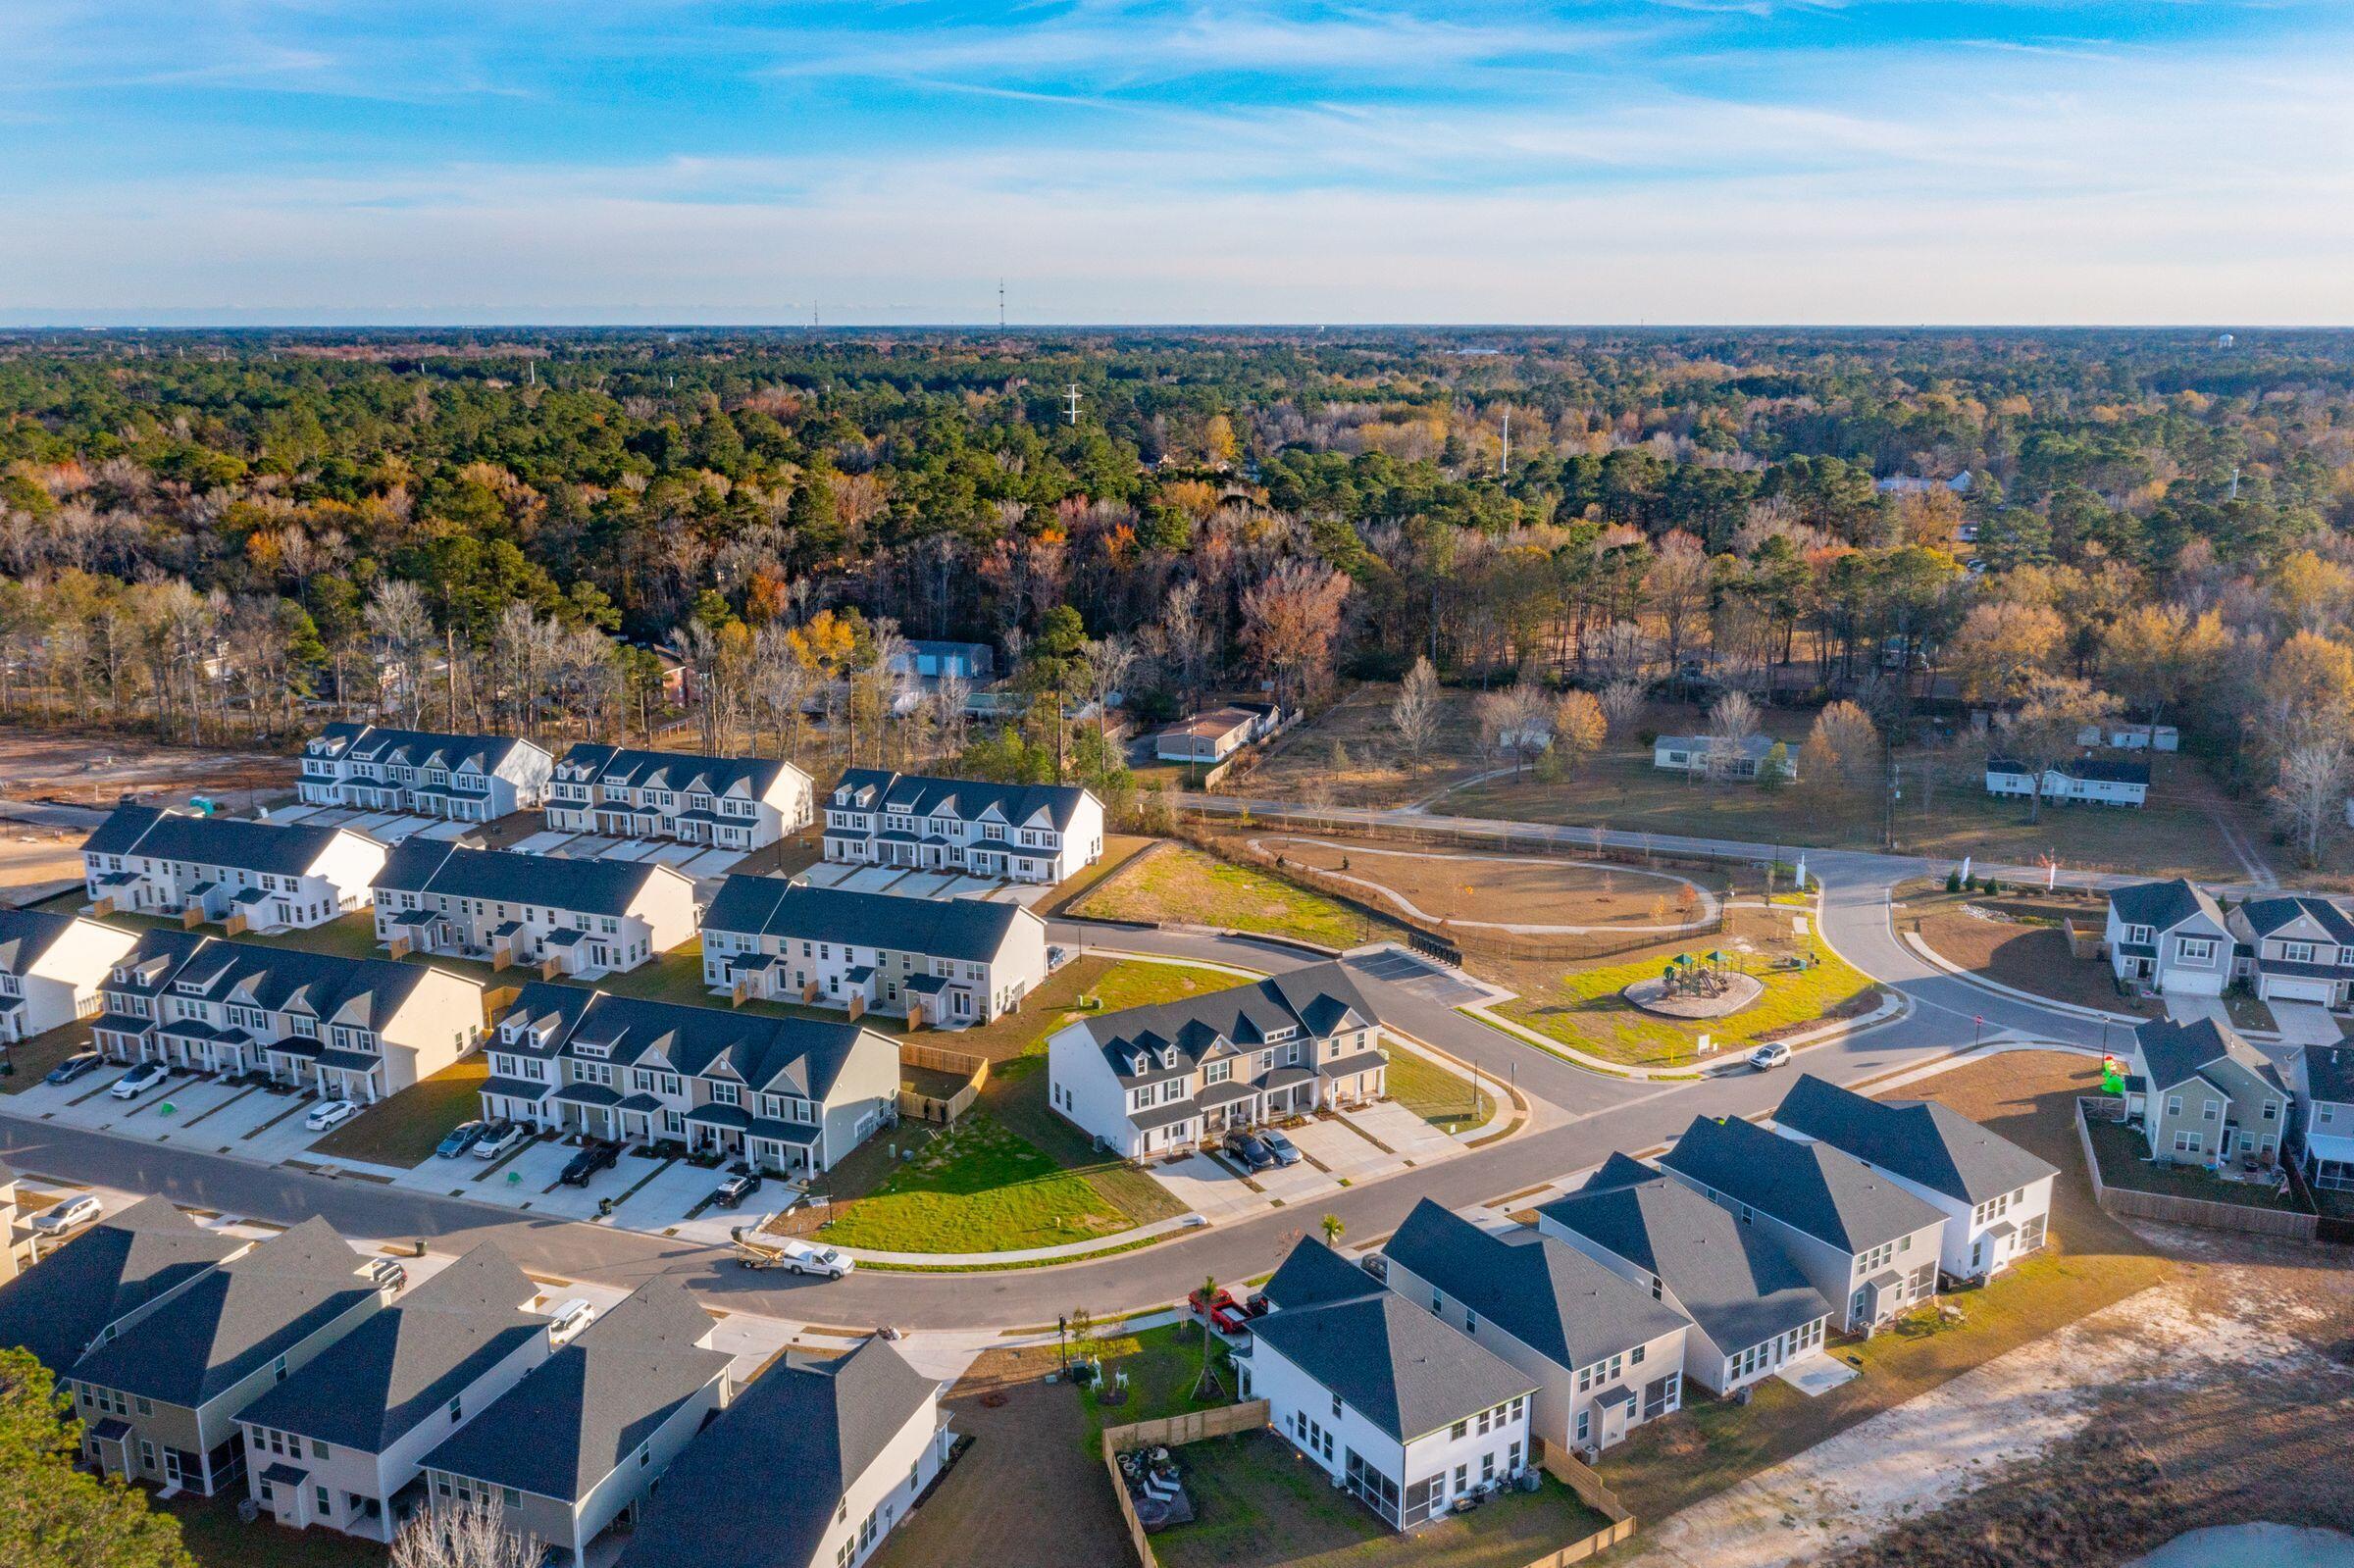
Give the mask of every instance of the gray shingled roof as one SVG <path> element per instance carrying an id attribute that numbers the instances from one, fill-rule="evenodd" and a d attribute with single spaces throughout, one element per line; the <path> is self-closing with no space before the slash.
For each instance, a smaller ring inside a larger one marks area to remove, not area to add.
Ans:
<path id="1" fill-rule="evenodd" d="M 1944 1221 L 1941 1211 L 1833 1147 L 1788 1138 L 1737 1117 L 1720 1121 L 1698 1116 L 1660 1163 L 1740 1202 L 1854 1254 Z"/>
<path id="2" fill-rule="evenodd" d="M 970 961 L 994 960 L 1018 923 L 1039 918 L 1019 905 L 969 899 L 931 899 L 823 888 L 778 878 L 741 875 L 729 877 L 705 913 L 702 930 L 793 939 L 821 940 Z"/>
<path id="3" fill-rule="evenodd" d="M 1776 1243 L 1753 1226 L 1741 1226 L 1731 1213 L 1686 1187 L 1620 1154 L 1613 1154 L 1577 1191 L 1539 1207 L 1541 1217 L 1658 1277 L 1699 1328 L 1728 1356 L 1828 1315 L 1835 1310 Z"/>
<path id="4" fill-rule="evenodd" d="M 1389 1436 L 1406 1442 L 1535 1391 L 1532 1379 L 1416 1304 L 1367 1278 L 1364 1294 L 1304 1306 L 1281 1308 L 1252 1324 L 1255 1341 L 1276 1352 Z"/>
<path id="5" fill-rule="evenodd" d="M 1277 1306 L 1292 1308 L 1356 1297 L 1378 1284 L 1365 1270 L 1321 1241 L 1307 1237 L 1295 1245 L 1263 1288 L 1262 1293 Z"/>
<path id="6" fill-rule="evenodd" d="M 1240 1050 L 1256 1050 L 1274 1030 L 1297 1029 L 1301 1037 L 1328 1036 L 1338 1028 L 1377 1024 L 1378 1016 L 1342 964 L 1333 960 L 1246 984 L 1166 1002 L 1132 1008 L 1086 1021 L 1114 1075 L 1131 1085 L 1169 1074 L 1157 1064 L 1162 1051 L 1175 1048 L 1180 1068 L 1191 1068 L 1221 1043 Z M 1141 1049 L 1152 1056 L 1141 1072 L 1131 1070 L 1131 1058 Z"/>
<path id="7" fill-rule="evenodd" d="M 2312 919 L 2327 935 L 2327 939 L 2354 946 L 2354 923 L 2336 903 L 2319 896 L 2283 896 L 2250 899 L 2239 907 L 2238 913 L 2245 917 L 2257 937 L 2266 937 L 2302 917 Z"/>
<path id="8" fill-rule="evenodd" d="M 1424 1197 L 1383 1248 L 1392 1260 L 1560 1366 L 1574 1370 L 1684 1328 L 1686 1318 L 1564 1242 L 1528 1233 L 1511 1240 L 1485 1231 Z"/>
<path id="9" fill-rule="evenodd" d="M 724 1068 L 750 1088 L 794 1093 L 823 1101 L 861 1041 L 869 1038 L 890 1046 L 890 1039 L 857 1024 L 794 1016 L 779 1017 L 654 1001 L 535 981 L 524 987 L 499 1023 L 501 1036 L 510 1019 L 556 1019 L 555 1050 L 493 1041 L 492 1049 L 545 1057 L 578 1039 L 599 1042 L 608 1048 L 598 1059 L 625 1066 L 657 1053 L 675 1070 L 690 1077 Z"/>
<path id="10" fill-rule="evenodd" d="M 0 1288 L 0 1344 L 23 1345 L 60 1376 L 68 1372 L 106 1325 L 159 1298 L 248 1246 L 246 1240 L 202 1230 L 165 1198 L 147 1197 L 89 1228 Z"/>
<path id="11" fill-rule="evenodd" d="M 375 888 L 498 901 L 608 916 L 623 915 L 643 887 L 657 876 L 684 876 L 662 863 L 557 857 L 461 847 L 443 840 L 414 836 L 393 850 L 375 883 Z"/>
<path id="12" fill-rule="evenodd" d="M 444 1418 L 447 1405 L 473 1383 L 546 1330 L 547 1319 L 524 1310 L 538 1292 L 518 1267 L 494 1245 L 484 1242 L 413 1289 L 245 1409 L 239 1419 L 379 1455 L 429 1418 Z"/>
<path id="13" fill-rule="evenodd" d="M 2163 932 L 2198 914 L 2204 914 L 2221 930 L 2226 925 L 2223 911 L 2210 894 L 2183 878 L 2166 882 L 2155 882 L 2115 888 L 2109 894 L 2109 905 L 2125 924 L 2150 926 L 2154 932 Z"/>
<path id="14" fill-rule="evenodd" d="M 2339 1104 L 2354 1103 L 2354 1048 L 2339 1046 L 2309 1046 L 2301 1047 L 2300 1056 L 2305 1091 L 2313 1098 Z"/>
<path id="15" fill-rule="evenodd" d="M 75 925 L 78 917 L 59 913 L 14 908 L 0 908 L 0 973 L 22 976 Z"/>
<path id="16" fill-rule="evenodd" d="M 119 808 L 83 842 L 83 853 L 130 854 L 287 876 L 303 875 L 327 850 L 338 835 L 353 830 L 189 815 L 132 806 Z"/>
<path id="17" fill-rule="evenodd" d="M 713 1323 L 676 1276 L 656 1276 L 540 1364 L 422 1461 L 425 1467 L 575 1503 L 640 1446 L 685 1403 L 726 1372 L 732 1357 L 697 1345 Z"/>
<path id="18" fill-rule="evenodd" d="M 328 725 L 316 740 L 331 743 L 330 756 L 380 763 L 403 763 L 415 766 L 441 766 L 455 772 L 470 764 L 487 776 L 517 748 L 531 744 L 516 737 L 395 730 L 344 722 Z"/>
<path id="19" fill-rule="evenodd" d="M 846 1491 L 931 1401 L 939 1386 L 912 1368 L 892 1344 L 874 1338 L 847 1355 L 823 1361 L 796 1357 L 757 1378 L 674 1462 L 620 1558 L 623 1568 L 809 1568 Z M 746 1506 L 746 1478 L 757 1474 L 790 1478 L 790 1484 L 762 1490 L 757 1506 Z"/>
<path id="20" fill-rule="evenodd" d="M 165 986 L 194 985 L 206 1000 L 245 1004 L 275 1011 L 306 1011 L 322 1019 L 333 1019 L 355 1008 L 350 1021 L 381 1030 L 432 969 L 381 959 L 361 959 L 225 938 L 202 938 L 180 954 L 155 986 L 115 987 L 152 992 Z M 185 1020 L 158 1025 L 168 1033 L 185 1027 Z"/>
<path id="21" fill-rule="evenodd" d="M 1801 1075 L 1774 1114 L 1777 1123 L 1835 1146 L 1858 1159 L 1974 1206 L 2057 1174 L 2057 1168 L 1936 1101 L 1876 1101 L 1810 1075 Z"/>
<path id="22" fill-rule="evenodd" d="M 261 1243 L 204 1275 L 111 1342 L 92 1348 L 74 1365 L 73 1378 L 189 1408 L 203 1404 L 361 1304 L 375 1291 L 358 1276 L 359 1256 L 323 1219 L 313 1218 Z"/>
<path id="23" fill-rule="evenodd" d="M 763 797 L 790 765 L 778 759 L 739 758 L 620 747 L 583 741 L 572 746 L 556 764 L 559 769 L 587 774 L 590 782 L 636 788 L 654 787 L 685 793 L 698 790 L 723 797 L 736 783 L 743 782 L 751 798 Z"/>
<path id="24" fill-rule="evenodd" d="M 935 776 L 907 775 L 855 767 L 843 773 L 834 792 L 850 791 L 845 809 L 872 810 L 921 817 L 929 817 L 944 807 L 960 821 L 978 821 L 993 805 L 1008 826 L 1020 826 L 1042 816 L 1057 830 L 1068 828 L 1087 790 L 1077 786 L 998 784 Z M 1019 845 L 1007 842 L 1008 851 L 1019 852 Z"/>
<path id="25" fill-rule="evenodd" d="M 2148 1073 L 2151 1091 L 2162 1092 L 2200 1075 L 2205 1068 L 2226 1057 L 2234 1057 L 2250 1071 L 2265 1077 L 2265 1060 L 2229 1026 L 2208 1017 L 2185 1025 L 2167 1019 L 2146 1020 L 2135 1028 L 2136 1044 Z"/>

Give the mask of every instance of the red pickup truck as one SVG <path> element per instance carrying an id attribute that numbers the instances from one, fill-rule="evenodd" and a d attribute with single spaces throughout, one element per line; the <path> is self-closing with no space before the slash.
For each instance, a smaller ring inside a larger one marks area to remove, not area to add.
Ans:
<path id="1" fill-rule="evenodd" d="M 1248 1314 L 1228 1290 L 1221 1289 L 1205 1302 L 1203 1290 L 1197 1289 L 1189 1297 L 1189 1307 L 1197 1317 L 1205 1317 L 1212 1327 L 1225 1334 L 1240 1334 L 1246 1331 Z"/>

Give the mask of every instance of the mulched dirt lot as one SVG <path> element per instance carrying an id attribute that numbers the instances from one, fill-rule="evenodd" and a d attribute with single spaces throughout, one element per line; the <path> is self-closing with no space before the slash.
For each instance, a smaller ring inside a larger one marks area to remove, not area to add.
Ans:
<path id="1" fill-rule="evenodd" d="M 1254 835 L 1268 851 L 1315 869 L 1372 883 L 1397 893 L 1430 918 L 1532 925 L 1604 926 L 1682 924 L 1702 912 L 1694 884 L 1681 876 L 1540 856 L 1510 857 L 1412 844 L 1407 841 L 1332 836 L 1304 837 L 1260 833 Z"/>
<path id="2" fill-rule="evenodd" d="M 292 788 L 298 769 L 293 757 L 159 746 L 115 733 L 86 734 L 0 730 L 0 779 L 11 796 L 26 799 L 46 796 L 110 807 L 122 792 L 179 796 L 191 792 L 239 796 L 233 803 L 243 807 L 242 791 L 259 790 L 265 795 Z"/>
<path id="3" fill-rule="evenodd" d="M 2119 994 L 2105 962 L 2077 959 L 2071 954 L 2066 936 L 2056 924 L 2031 923 L 2035 917 L 2056 921 L 2064 916 L 2097 929 L 2105 917 L 2099 904 L 1998 899 L 1966 901 L 1941 892 L 1909 898 L 1899 917 L 1902 928 L 1917 931 L 1933 950 L 1955 965 L 2016 988 L 2080 1006 L 2155 1017 L 2164 1014 L 2160 1003 Z"/>
<path id="4" fill-rule="evenodd" d="M 1050 1348 L 991 1350 L 975 1363 L 945 1402 L 952 1429 L 975 1440 L 930 1496 L 886 1542 L 873 1560 L 876 1568 L 1123 1568 L 1134 1556 L 1101 1465 L 1087 1445 L 1088 1423 L 1075 1387 L 1039 1381 L 1057 1361 Z M 1004 1397 L 994 1409 L 987 1400 L 994 1392 Z"/>

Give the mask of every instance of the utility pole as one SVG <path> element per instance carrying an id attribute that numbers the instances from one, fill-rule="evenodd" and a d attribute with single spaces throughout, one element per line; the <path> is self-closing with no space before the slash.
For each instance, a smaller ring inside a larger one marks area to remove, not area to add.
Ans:
<path id="1" fill-rule="evenodd" d="M 1508 403 L 1503 412 L 1502 430 L 1502 448 L 1500 462 L 1500 479 L 1509 478 L 1510 458 L 1510 409 Z"/>
<path id="2" fill-rule="evenodd" d="M 1884 739 L 1887 768 L 1886 791 L 1884 801 L 1883 843 L 1884 850 L 1894 853 L 1895 845 L 1893 823 L 1895 804 L 1901 796 L 1901 773 L 1893 745 Z"/>
<path id="3" fill-rule="evenodd" d="M 1001 276 L 998 287 L 998 326 L 1001 332 L 1006 325 L 1005 296 L 1005 281 Z"/>
<path id="4" fill-rule="evenodd" d="M 1069 383 L 1066 387 L 1067 406 L 1066 411 L 1066 423 L 1075 428 L 1079 419 L 1082 394 L 1080 387 L 1075 383 Z"/>

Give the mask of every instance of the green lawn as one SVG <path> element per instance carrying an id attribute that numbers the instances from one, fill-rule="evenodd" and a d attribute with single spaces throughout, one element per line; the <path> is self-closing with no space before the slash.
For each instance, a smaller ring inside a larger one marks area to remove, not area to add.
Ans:
<path id="1" fill-rule="evenodd" d="M 1478 1087 L 1475 1105 L 1471 1081 L 1416 1053 L 1401 1048 L 1390 1049 L 1386 1083 L 1391 1096 L 1400 1104 L 1449 1134 L 1486 1123 L 1495 1113 L 1496 1099 L 1484 1083 Z"/>
<path id="2" fill-rule="evenodd" d="M 187 1493 L 155 1506 L 179 1520 L 184 1544 L 200 1568 L 384 1568 L 387 1558 L 385 1547 L 330 1529 L 292 1530 L 269 1522 L 241 1523 L 235 1515 L 236 1500 L 245 1494 L 241 1485 L 229 1496 L 206 1498 Z"/>
<path id="3" fill-rule="evenodd" d="M 1816 962 L 1807 971 L 1769 970 L 1754 956 L 1748 967 L 1765 984 L 1764 995 L 1741 1011 L 1724 1018 L 1690 1023 L 1655 1017 L 1636 1010 L 1619 995 L 1626 986 L 1660 974 L 1663 958 L 1656 952 L 1613 964 L 1566 972 L 1528 964 L 1516 965 L 1511 983 L 1522 994 L 1499 1007 L 1500 1012 L 1528 1028 L 1605 1059 L 1652 1067 L 1695 1060 L 1699 1039 L 1706 1034 L 1720 1051 L 1744 1048 L 1766 1036 L 1827 1018 L 1839 1009 L 1868 1010 L 1875 984 L 1816 938 L 1805 944 Z"/>
<path id="4" fill-rule="evenodd" d="M 1352 947 L 1401 930 L 1393 923 L 1368 917 L 1331 898 L 1257 870 L 1223 861 L 1194 847 L 1171 844 L 1082 899 L 1071 913 L 1084 917 L 1144 922 L 1181 922 L 1296 938 L 1334 948 Z"/>
<path id="5" fill-rule="evenodd" d="M 373 1106 L 333 1130 L 311 1148 L 315 1155 L 403 1167 L 414 1166 L 434 1156 L 435 1146 L 453 1126 L 482 1116 L 480 1090 L 488 1076 L 486 1053 L 480 1050 Z"/>
<path id="6" fill-rule="evenodd" d="M 840 1206 L 823 1234 L 827 1241 L 853 1247 L 914 1252 L 1007 1250 L 1063 1244 L 1128 1230 L 1129 1219 L 1083 1175 L 1073 1173 L 978 1106 L 947 1133 L 928 1141 L 915 1156 L 896 1167 L 867 1195 Z"/>
<path id="7" fill-rule="evenodd" d="M 1101 1361 L 1108 1380 L 1124 1373 L 1128 1380 L 1127 1394 L 1118 1405 L 1102 1403 L 1100 1390 L 1090 1390 L 1084 1398 L 1090 1415 L 1089 1442 L 1092 1448 L 1102 1428 L 1166 1418 L 1226 1405 L 1237 1397 L 1238 1381 L 1229 1349 L 1216 1336 L 1210 1337 L 1209 1350 L 1219 1383 L 1201 1399 L 1195 1397 L 1203 1367 L 1203 1338 L 1200 1322 L 1189 1318 L 1176 1324 L 1142 1332 L 1101 1335 L 1091 1340 L 1089 1347 Z"/>
<path id="8" fill-rule="evenodd" d="M 2309 1211 L 2289 1188 L 2277 1197 L 2268 1189 L 2252 1184 L 2221 1180 L 2198 1166 L 2154 1163 L 2145 1159 L 2147 1148 L 2139 1132 L 2100 1119 L 2089 1119 L 2086 1125 L 2105 1186 L 2153 1194 L 2257 1208 L 2301 1213 Z"/>

